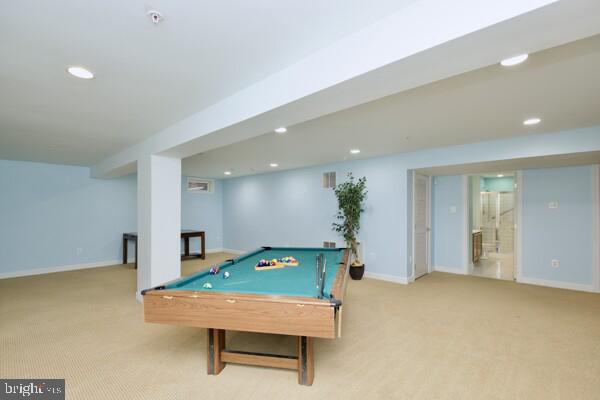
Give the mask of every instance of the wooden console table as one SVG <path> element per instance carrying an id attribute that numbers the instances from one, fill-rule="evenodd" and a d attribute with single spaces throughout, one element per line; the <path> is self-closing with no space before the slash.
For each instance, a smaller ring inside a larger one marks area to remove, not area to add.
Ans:
<path id="1" fill-rule="evenodd" d="M 192 258 L 198 258 L 205 259 L 206 256 L 205 251 L 205 231 L 187 230 L 181 230 L 181 237 L 184 241 L 184 254 L 180 255 L 182 260 Z M 135 267 L 137 270 L 137 232 L 131 232 L 129 233 L 123 233 L 123 264 L 127 264 L 128 258 L 128 241 L 130 240 L 135 241 Z M 190 238 L 194 237 L 200 237 L 200 253 L 196 253 L 190 254 Z"/>

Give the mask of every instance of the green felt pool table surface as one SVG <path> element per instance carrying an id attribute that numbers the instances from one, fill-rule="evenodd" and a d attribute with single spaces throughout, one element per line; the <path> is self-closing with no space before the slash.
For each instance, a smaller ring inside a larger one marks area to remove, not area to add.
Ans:
<path id="1" fill-rule="evenodd" d="M 253 251 L 219 265 L 220 273 L 211 276 L 207 270 L 180 279 L 166 285 L 165 289 L 213 292 L 244 293 L 271 295 L 310 297 L 318 297 L 319 291 L 316 286 L 316 258 L 320 253 L 324 254 L 326 261 L 325 283 L 323 293 L 328 298 L 345 249 L 341 248 L 299 248 L 268 247 Z M 255 270 L 255 265 L 262 259 L 279 259 L 287 256 L 292 256 L 298 261 L 299 265 L 279 269 L 263 270 Z M 222 274 L 226 271 L 230 273 L 229 278 L 225 279 Z M 203 288 L 204 283 L 210 283 L 212 288 Z"/>

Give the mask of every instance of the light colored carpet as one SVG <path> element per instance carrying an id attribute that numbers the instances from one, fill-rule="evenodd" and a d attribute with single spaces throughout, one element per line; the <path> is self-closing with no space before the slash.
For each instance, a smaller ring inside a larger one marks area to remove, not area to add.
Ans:
<path id="1" fill-rule="evenodd" d="M 135 301 L 135 271 L 130 265 L 0 280 L 0 378 L 66 378 L 68 399 L 300 399 L 304 398 L 339 399 L 598 399 L 600 395 L 600 295 L 531 286 L 483 278 L 434 273 L 408 286 L 367 279 L 350 283 L 345 304 L 343 338 L 338 340 L 317 340 L 315 352 L 316 375 L 313 387 L 298 386 L 296 372 L 229 364 L 219 376 L 206 375 L 206 332 L 202 329 L 145 324 L 142 319 L 142 305 Z M 282 336 L 230 333 L 227 346 L 241 349 L 287 353 L 293 350 L 293 340 Z M 185 274 L 229 257 L 225 254 L 212 254 L 206 262 L 190 261 L 182 263 Z"/>

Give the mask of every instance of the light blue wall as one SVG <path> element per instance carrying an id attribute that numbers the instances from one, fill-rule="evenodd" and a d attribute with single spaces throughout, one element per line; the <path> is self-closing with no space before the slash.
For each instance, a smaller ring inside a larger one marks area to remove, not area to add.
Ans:
<path id="1" fill-rule="evenodd" d="M 465 212 L 463 204 L 463 189 L 462 176 L 440 176 L 433 178 L 432 197 L 431 203 L 432 209 L 432 233 L 431 237 L 432 255 L 432 265 L 436 267 L 442 267 L 445 269 L 451 269 L 462 270 L 465 263 L 463 259 L 464 231 L 464 222 Z"/>
<path id="2" fill-rule="evenodd" d="M 500 192 L 514 192 L 514 177 L 500 177 L 502 178 L 494 177 L 486 177 L 481 179 L 481 191 Z"/>
<path id="3" fill-rule="evenodd" d="M 0 160 L 0 274 L 61 266 L 95 263 L 121 259 L 121 236 L 123 232 L 136 230 L 136 187 L 135 176 L 111 180 L 99 180 L 89 179 L 89 168 Z M 77 254 L 77 247 L 83 250 L 81 254 Z"/>
<path id="4" fill-rule="evenodd" d="M 222 193 L 222 180 L 216 180 L 215 183 L 214 193 L 208 194 L 190 192 L 186 190 L 187 184 L 187 178 L 182 176 L 182 192 L 181 225 L 182 229 L 189 229 L 204 230 L 206 233 L 206 249 L 219 249 L 223 247 L 223 234 L 222 230 L 223 222 L 223 211 L 222 206 L 223 202 Z M 193 238 L 190 243 L 191 252 L 199 252 L 199 239 Z"/>
<path id="5" fill-rule="evenodd" d="M 409 261 L 411 242 L 410 200 L 411 194 L 408 185 L 411 169 L 549 155 L 600 150 L 600 127 L 581 129 L 425 150 L 375 158 L 254 176 L 224 180 L 223 193 L 223 227 L 224 247 L 239 250 L 247 250 L 263 245 L 317 245 L 334 235 L 329 229 L 335 213 L 335 198 L 321 189 L 321 172 L 336 170 L 341 179 L 350 170 L 357 176 L 367 176 L 369 193 L 366 212 L 363 217 L 363 229 L 360 236 L 365 246 L 365 260 L 369 272 L 405 279 L 412 275 L 412 267 Z M 460 260 L 462 256 L 442 252 L 435 261 L 453 263 Z M 462 201 L 456 204 L 457 214 L 462 213 Z M 456 265 L 443 265 L 450 268 Z"/>
<path id="6" fill-rule="evenodd" d="M 522 275 L 526 278 L 591 285 L 593 277 L 593 217 L 592 166 L 553 169 L 523 170 L 522 199 Z M 550 210 L 548 203 L 557 201 L 560 208 Z M 554 269 L 551 265 L 552 258 L 560 261 L 560 267 Z"/>
<path id="7" fill-rule="evenodd" d="M 224 185 L 224 229 L 225 247 L 238 250 L 249 250 L 263 245 L 284 246 L 321 246 L 324 240 L 335 240 L 339 246 L 343 246 L 343 239 L 330 229 L 338 206 L 333 191 L 322 187 L 322 172 L 336 171 L 338 183 L 344 180 L 348 171 L 352 171 L 356 177 L 366 176 L 368 192 L 359 238 L 364 244 L 364 258 L 369 272 L 401 277 L 406 277 L 406 247 L 407 243 L 406 230 L 406 169 L 401 167 L 396 157 L 383 157 L 378 159 L 356 161 L 225 180 Z"/>
<path id="8" fill-rule="evenodd" d="M 593 283 L 593 216 L 594 198 L 592 190 L 592 166 L 526 170 L 522 171 L 522 234 L 522 276 L 524 280 L 547 281 L 557 283 L 572 283 L 591 287 Z M 433 265 L 443 267 L 461 267 L 465 265 L 463 249 L 463 195 L 461 177 L 457 176 L 434 177 L 432 197 L 432 231 Z M 548 203 L 556 201 L 560 204 L 558 209 L 548 209 Z M 551 265 L 552 258 L 560 261 L 560 267 L 554 269 Z M 457 205 L 457 214 L 449 213 L 449 207 Z"/>
<path id="9" fill-rule="evenodd" d="M 600 127 L 583 129 L 426 150 L 369 159 L 228 180 L 219 182 L 214 197 L 193 197 L 188 193 L 182 193 L 182 227 L 203 227 L 208 233 L 208 248 L 220 247 L 219 236 L 225 248 L 245 250 L 266 244 L 318 245 L 324 240 L 342 241 L 330 229 L 336 207 L 334 195 L 321 187 L 322 172 L 336 170 L 341 181 L 349 170 L 357 176 L 367 176 L 369 193 L 360 236 L 365 245 L 365 259 L 368 271 L 402 279 L 411 276 L 412 266 L 408 263 L 412 225 L 409 204 L 411 194 L 408 185 L 411 169 L 586 151 L 600 151 Z M 120 258 L 122 231 L 135 230 L 135 176 L 114 180 L 92 180 L 87 168 L 0 161 L 0 272 L 108 261 Z M 443 252 L 434 256 L 434 262 L 454 263 L 460 257 Z M 33 232 L 35 244 L 27 242 L 26 232 Z M 82 255 L 75 255 L 77 246 L 85 249 Z M 222 219 L 222 228 L 219 235 L 219 214 Z M 48 183 L 37 183 L 40 176 Z M 26 250 L 30 251 L 28 258 L 22 257 Z M 462 203 L 457 202 L 457 215 Z M 581 245 L 578 250 L 588 251 Z"/>
<path id="10" fill-rule="evenodd" d="M 137 192 L 135 175 L 109 180 L 90 179 L 89 168 L 49 164 L 0 160 L 0 276 L 40 269 L 111 262 L 120 262 L 122 255 L 122 233 L 136 231 L 137 207 L 136 200 Z M 222 181 L 216 180 L 214 194 L 197 194 L 186 191 L 185 178 L 182 178 L 182 228 L 205 230 L 207 235 L 206 244 L 207 249 L 222 248 Z M 192 238 L 191 251 L 199 251 L 199 241 Z M 129 255 L 132 260 L 135 245 L 129 243 Z M 82 249 L 81 255 L 76 251 Z"/>

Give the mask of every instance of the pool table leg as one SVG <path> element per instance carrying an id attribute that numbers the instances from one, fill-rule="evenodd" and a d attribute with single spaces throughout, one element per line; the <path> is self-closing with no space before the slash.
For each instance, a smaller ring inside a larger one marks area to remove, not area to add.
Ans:
<path id="1" fill-rule="evenodd" d="M 304 336 L 298 336 L 298 384 L 309 386 L 313 384 L 314 377 L 313 338 Z"/>
<path id="2" fill-rule="evenodd" d="M 225 363 L 222 361 L 221 354 L 225 347 L 225 330 L 219 329 L 215 329 L 209 328 L 207 335 L 207 356 L 208 366 L 207 370 L 209 375 L 218 375 L 222 370 L 225 366 Z"/>

